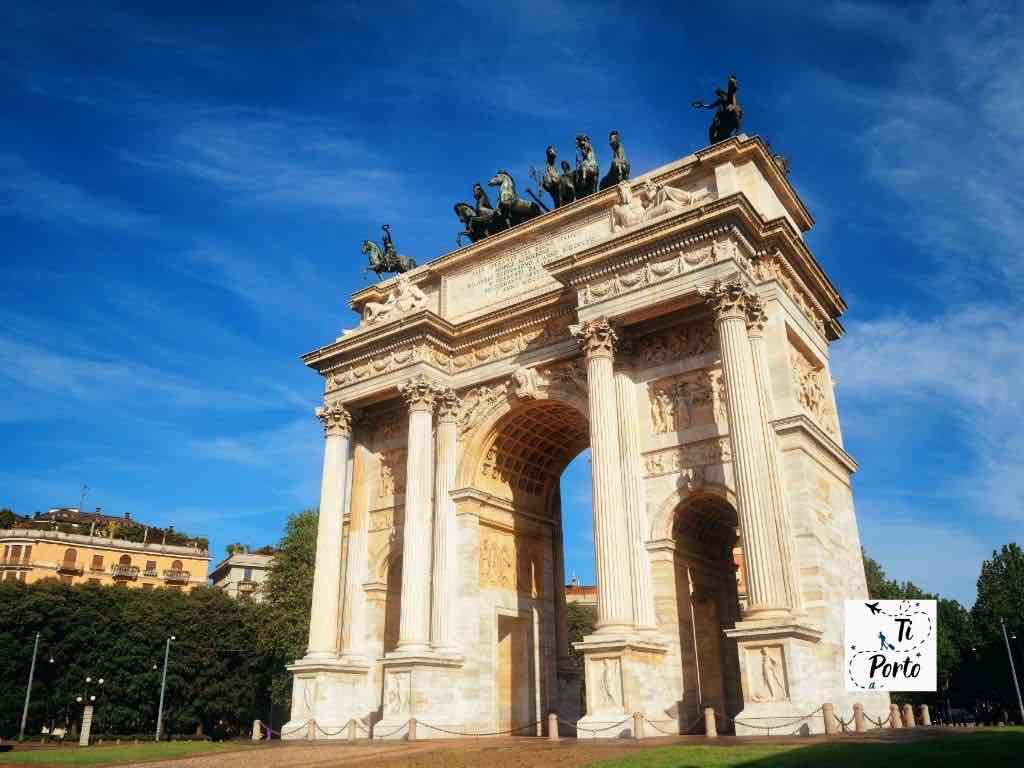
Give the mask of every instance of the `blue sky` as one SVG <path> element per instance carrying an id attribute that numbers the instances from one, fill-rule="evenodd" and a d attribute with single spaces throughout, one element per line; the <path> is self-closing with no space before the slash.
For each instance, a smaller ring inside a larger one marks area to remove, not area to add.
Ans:
<path id="1" fill-rule="evenodd" d="M 451 249 L 458 226 L 450 206 L 501 166 L 523 181 L 551 142 L 570 158 L 573 135 L 619 129 L 637 174 L 702 146 L 708 114 L 687 107 L 738 72 L 747 133 L 763 135 L 791 160 L 793 182 L 818 221 L 807 241 L 851 305 L 833 363 L 847 447 L 861 464 L 854 487 L 863 541 L 890 573 L 971 603 L 981 558 L 1003 542 L 1020 539 L 1024 520 L 1024 342 L 1021 338 L 1024 140 L 1023 19 L 1015 4 L 746 3 L 592 5 L 546 2 L 453 4 L 275 3 L 8 3 L 0 57 L 0 234 L 0 503 L 23 513 L 76 502 L 85 482 L 89 505 L 210 536 L 216 557 L 228 541 L 276 542 L 287 514 L 317 502 L 322 438 L 312 414 L 321 383 L 297 358 L 354 323 L 346 298 L 362 284 L 359 243 L 390 221 L 398 248 L 424 262 Z M 581 458 L 566 476 L 567 570 L 592 579 L 587 469 Z"/>

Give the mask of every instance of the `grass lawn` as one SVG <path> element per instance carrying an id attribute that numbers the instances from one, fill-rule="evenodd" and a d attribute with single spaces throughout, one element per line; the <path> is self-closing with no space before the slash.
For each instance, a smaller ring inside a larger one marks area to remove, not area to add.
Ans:
<path id="1" fill-rule="evenodd" d="M 156 744 L 152 743 L 111 746 L 92 746 L 87 748 L 71 747 L 29 749 L 19 750 L 16 744 L 11 751 L 0 751 L 0 765 L 15 764 L 52 765 L 113 765 L 153 761 L 205 754 L 250 749 L 247 745 L 236 743 L 192 742 L 163 742 Z"/>
<path id="2" fill-rule="evenodd" d="M 663 747 L 636 753 L 628 757 L 594 764 L 595 768 L 758 768 L 764 767 L 803 768 L 862 766 L 873 768 L 909 768 L 915 766 L 962 768 L 977 766 L 988 768 L 1024 765 L 1024 727 L 983 729 L 956 734 L 940 733 L 910 742 L 835 742 L 812 744 L 807 746 L 758 744 L 725 747 L 699 746 Z"/>

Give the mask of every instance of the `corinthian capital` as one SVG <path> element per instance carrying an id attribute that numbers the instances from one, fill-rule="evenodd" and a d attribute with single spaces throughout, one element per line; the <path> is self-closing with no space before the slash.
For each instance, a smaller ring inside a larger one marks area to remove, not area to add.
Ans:
<path id="1" fill-rule="evenodd" d="M 460 412 L 462 404 L 461 400 L 450 387 L 442 387 L 437 394 L 438 418 L 442 421 L 452 421 L 456 420 Z"/>
<path id="2" fill-rule="evenodd" d="M 749 289 L 747 281 L 737 275 L 725 280 L 717 280 L 707 285 L 698 287 L 698 291 L 715 313 L 717 320 L 733 318 L 746 319 L 747 312 L 746 308 L 752 294 Z"/>
<path id="3" fill-rule="evenodd" d="M 328 404 L 315 408 L 315 415 L 322 423 L 325 436 L 347 436 L 351 434 L 352 422 L 352 416 L 349 410 L 337 402 Z"/>
<path id="4" fill-rule="evenodd" d="M 600 356 L 614 357 L 614 353 L 618 342 L 618 336 L 607 318 L 602 317 L 579 324 L 569 326 L 570 331 L 585 353 L 588 358 Z"/>
<path id="5" fill-rule="evenodd" d="M 436 398 L 443 390 L 436 382 L 421 373 L 399 385 L 399 389 L 410 410 L 432 409 Z"/>
<path id="6" fill-rule="evenodd" d="M 749 293 L 744 305 L 748 330 L 751 336 L 758 335 L 762 335 L 767 322 L 767 315 L 764 308 L 764 303 L 760 296 L 754 293 Z"/>

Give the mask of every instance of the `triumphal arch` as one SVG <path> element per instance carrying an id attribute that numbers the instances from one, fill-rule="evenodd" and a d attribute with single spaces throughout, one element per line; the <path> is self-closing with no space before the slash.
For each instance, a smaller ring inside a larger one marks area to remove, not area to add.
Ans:
<path id="1" fill-rule="evenodd" d="M 378 737 L 400 738 L 415 717 L 418 738 L 516 730 L 541 734 L 552 711 L 584 737 L 630 734 L 632 713 L 643 713 L 647 736 L 699 729 L 704 706 L 742 722 L 738 732 L 790 722 L 828 701 L 847 711 L 854 701 L 843 686 L 842 600 L 867 596 L 849 477 L 857 465 L 844 449 L 829 369 L 829 343 L 840 336 L 843 301 L 802 238 L 814 222 L 764 142 L 740 135 L 451 253 L 351 296 L 360 325 L 303 357 L 325 380 L 323 476 L 308 652 L 290 667 L 294 677 L 291 721 L 283 730 L 304 738 L 313 720 L 319 737 L 345 737 L 348 722 Z M 566 634 L 564 539 L 558 478 L 570 460 L 589 446 L 592 461 L 593 533 L 598 593 L 597 630 L 575 645 L 585 663 L 574 663 Z M 857 697 L 871 708 L 888 707 L 883 693 Z M 820 716 L 785 728 L 821 730 Z"/>

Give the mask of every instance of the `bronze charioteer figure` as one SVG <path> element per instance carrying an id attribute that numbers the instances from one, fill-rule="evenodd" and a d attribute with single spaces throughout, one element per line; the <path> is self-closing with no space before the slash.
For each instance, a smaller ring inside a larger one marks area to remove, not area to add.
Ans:
<path id="1" fill-rule="evenodd" d="M 711 103 L 705 103 L 701 101 L 694 101 L 690 104 L 693 108 L 716 109 L 715 115 L 709 128 L 709 144 L 715 144 L 741 132 L 743 110 L 739 103 L 737 94 L 738 82 L 735 74 L 730 74 L 726 90 L 716 89 L 716 100 Z"/>

